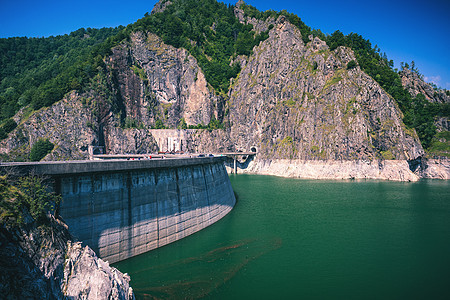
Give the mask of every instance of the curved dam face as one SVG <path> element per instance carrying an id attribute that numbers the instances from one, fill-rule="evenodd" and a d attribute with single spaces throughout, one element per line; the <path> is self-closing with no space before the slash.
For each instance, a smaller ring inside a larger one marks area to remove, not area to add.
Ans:
<path id="1" fill-rule="evenodd" d="M 112 263 L 129 258 L 178 240 L 196 232 L 216 222 L 230 212 L 235 204 L 235 197 L 222 158 L 194 158 L 190 159 L 175 159 L 140 161 L 103 161 L 79 163 L 53 164 L 39 164 L 33 168 L 34 173 L 50 175 L 55 179 L 55 190 L 63 196 L 59 213 L 69 227 L 69 231 L 78 239 L 90 246 L 101 258 Z"/>

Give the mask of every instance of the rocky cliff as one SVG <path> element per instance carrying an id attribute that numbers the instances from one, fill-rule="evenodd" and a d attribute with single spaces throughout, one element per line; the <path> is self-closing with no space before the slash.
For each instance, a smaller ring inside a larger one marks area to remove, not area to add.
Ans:
<path id="1" fill-rule="evenodd" d="M 399 73 L 402 81 L 402 85 L 406 88 L 413 97 L 415 97 L 419 94 L 423 94 L 427 100 L 431 102 L 444 103 L 450 103 L 450 96 L 445 90 L 439 89 L 435 89 L 429 84 L 424 81 L 422 76 L 417 72 L 411 70 L 411 69 L 404 67 L 400 73 Z"/>
<path id="2" fill-rule="evenodd" d="M 109 266 L 107 262 L 101 261 L 89 247 L 84 247 L 78 242 L 72 242 L 67 228 L 58 220 L 52 219 L 45 225 L 37 226 L 29 216 L 27 224 L 19 228 L 7 228 L 3 223 L 0 227 L 0 294 L 7 299 L 134 299 L 133 292 L 129 285 L 130 277 Z"/>
<path id="3" fill-rule="evenodd" d="M 347 69 L 348 62 L 355 59 L 351 50 L 343 47 L 330 51 L 327 45 L 316 37 L 305 45 L 298 29 L 287 21 L 284 17 L 279 17 L 276 27 L 270 31 L 269 38 L 257 47 L 232 87 L 229 98 L 231 134 L 237 149 L 249 149 L 253 146 L 258 146 L 259 156 L 265 158 L 340 160 L 371 159 L 385 158 L 390 159 L 413 159 L 423 154 L 423 150 L 414 132 L 408 131 L 402 121 L 402 115 L 395 102 L 376 82 L 358 68 Z"/>

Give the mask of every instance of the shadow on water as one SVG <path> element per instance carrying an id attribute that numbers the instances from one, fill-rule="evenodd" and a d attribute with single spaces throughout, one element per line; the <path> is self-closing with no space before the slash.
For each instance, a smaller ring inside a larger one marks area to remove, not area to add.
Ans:
<path id="1" fill-rule="evenodd" d="M 239 201 L 239 197 L 238 193 L 237 193 L 234 191 L 233 190 L 235 198 L 236 201 L 235 204 L 236 202 L 235 206 Z"/>
<path id="2" fill-rule="evenodd" d="M 138 299 L 198 299 L 207 296 L 211 293 L 234 277 L 237 273 L 241 269 L 252 261 L 267 253 L 280 248 L 283 240 L 277 238 L 269 240 L 243 240 L 235 242 L 231 244 L 224 244 L 217 248 L 201 254 L 198 256 L 186 258 L 167 264 L 143 268 L 130 274 L 132 278 L 136 279 L 145 274 L 152 274 L 152 278 L 147 277 L 139 282 L 134 281 L 133 288 Z"/>

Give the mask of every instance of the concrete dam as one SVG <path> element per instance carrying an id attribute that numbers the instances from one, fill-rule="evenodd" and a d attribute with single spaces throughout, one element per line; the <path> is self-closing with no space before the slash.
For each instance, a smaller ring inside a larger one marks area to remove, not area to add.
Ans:
<path id="1" fill-rule="evenodd" d="M 69 227 L 73 236 L 91 247 L 102 259 L 114 263 L 165 245 L 192 234 L 214 223 L 226 215 L 234 207 L 236 200 L 221 156 L 220 157 L 169 159 L 129 161 L 102 161 L 27 163 L 2 164 L 1 168 L 14 168 L 16 173 L 30 173 L 49 175 L 53 180 L 54 190 L 62 196 L 59 213 Z"/>

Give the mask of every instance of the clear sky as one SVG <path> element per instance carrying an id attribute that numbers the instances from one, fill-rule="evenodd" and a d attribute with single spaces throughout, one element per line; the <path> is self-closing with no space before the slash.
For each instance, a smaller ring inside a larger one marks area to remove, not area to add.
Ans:
<path id="1" fill-rule="evenodd" d="M 280 0 L 276 1 L 260 0 L 249 0 L 245 1 L 261 10 L 273 9 L 278 11 L 283 9 L 296 14 L 310 27 L 320 29 L 325 33 L 330 34 L 336 30 L 340 30 L 345 34 L 355 32 L 370 40 L 373 45 L 378 45 L 382 52 L 386 52 L 389 59 L 393 59 L 397 68 L 403 62 L 415 61 L 416 66 L 428 82 L 432 82 L 444 88 L 450 89 L 450 0 L 380 0 L 376 1 L 352 0 L 324 0 L 318 1 Z M 76 1 L 34 0 L 0 0 L 0 37 L 13 37 L 17 36 L 38 37 L 65 34 L 83 27 L 88 28 L 114 27 L 120 25 L 127 25 L 143 17 L 146 12 L 150 12 L 157 0 L 119 0 L 80 0 Z M 234 4 L 238 0 L 226 0 L 221 2 Z"/>

